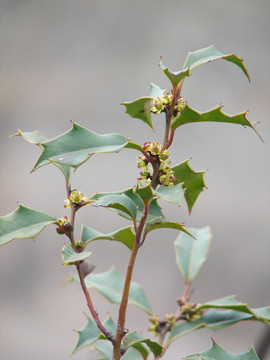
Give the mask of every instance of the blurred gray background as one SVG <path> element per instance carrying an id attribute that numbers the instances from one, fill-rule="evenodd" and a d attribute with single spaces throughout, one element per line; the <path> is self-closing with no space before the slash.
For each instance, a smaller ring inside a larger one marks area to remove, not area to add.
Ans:
<path id="1" fill-rule="evenodd" d="M 55 166 L 47 166 L 29 174 L 40 152 L 38 148 L 25 143 L 21 138 L 8 138 L 18 128 L 24 131 L 40 130 L 45 136 L 52 138 L 70 129 L 72 120 L 99 133 L 120 132 L 139 143 L 151 140 L 161 141 L 163 128 L 160 118 L 154 118 L 156 131 L 154 133 L 141 122 L 124 114 L 123 101 L 130 101 L 148 94 L 150 81 L 169 90 L 169 82 L 157 66 L 161 54 L 171 70 L 180 70 L 188 52 L 214 44 L 223 53 L 233 53 L 243 58 L 252 80 L 250 85 L 239 68 L 225 60 L 198 67 L 184 84 L 182 96 L 193 108 L 204 111 L 222 103 L 224 112 L 232 114 L 248 110 L 248 119 L 252 122 L 261 122 L 257 127 L 266 144 L 250 129 L 226 124 L 212 124 L 188 125 L 178 130 L 171 150 L 173 163 L 177 164 L 191 157 L 190 165 L 196 170 L 208 169 L 205 179 L 208 189 L 199 198 L 190 217 L 185 206 L 178 208 L 162 203 L 164 211 L 170 219 L 195 227 L 210 225 L 214 236 L 208 259 L 194 284 L 193 301 L 203 302 L 236 293 L 237 298 L 253 307 L 259 307 L 270 304 L 269 273 L 269 227 L 270 173 L 269 156 L 270 128 L 269 117 L 270 63 L 270 2 L 246 0 L 143 1 L 67 0 L 1 0 L 0 16 L 1 24 L 1 134 L 0 214 L 4 215 L 17 208 L 17 202 L 59 217 L 69 213 L 62 207 L 65 196 L 64 178 Z M 0 249 L 0 360 L 30 359 L 68 359 L 77 340 L 77 334 L 72 330 L 82 328 L 86 322 L 84 312 L 88 313 L 82 291 L 74 284 L 61 287 L 72 269 L 61 266 L 61 249 L 65 240 L 57 235 L 53 226 L 45 229 L 36 240 L 16 240 Z M 161 230 L 150 235 L 139 254 L 134 273 L 134 281 L 143 285 L 155 312 L 162 317 L 168 312 L 176 309 L 175 299 L 183 290 L 183 282 L 175 262 L 173 242 L 178 232 Z M 96 155 L 71 176 L 72 186 L 90 196 L 97 191 L 121 190 L 136 184 L 138 173 L 136 166 L 136 153 L 126 150 L 118 154 Z M 245 352 L 253 341 L 257 346 L 265 325 L 245 322 L 216 333 L 205 330 L 192 334 L 174 343 L 168 351 L 166 359 L 181 359 L 184 355 L 205 350 L 211 346 L 210 335 L 230 352 Z M 97 272 L 107 271 L 113 264 L 124 274 L 130 252 L 120 244 L 101 241 L 91 244 L 92 261 L 97 264 Z M 78 214 L 77 233 L 79 237 L 81 222 L 104 232 L 110 232 L 129 224 L 109 211 L 88 207 Z M 126 326 L 130 329 L 144 329 L 148 328 L 147 317 L 140 309 L 129 307 Z M 118 306 L 109 304 L 97 293 L 93 291 L 93 301 L 103 319 L 108 311 L 116 317 Z M 85 349 L 72 356 L 76 360 L 96 359 L 97 355 Z"/>

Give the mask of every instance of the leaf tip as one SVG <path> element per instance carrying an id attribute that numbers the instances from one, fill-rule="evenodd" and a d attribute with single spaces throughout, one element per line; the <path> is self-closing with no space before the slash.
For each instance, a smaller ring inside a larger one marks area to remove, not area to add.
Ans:
<path id="1" fill-rule="evenodd" d="M 218 344 L 217 343 L 213 338 L 212 336 L 211 338 L 212 344 L 214 345 Z"/>

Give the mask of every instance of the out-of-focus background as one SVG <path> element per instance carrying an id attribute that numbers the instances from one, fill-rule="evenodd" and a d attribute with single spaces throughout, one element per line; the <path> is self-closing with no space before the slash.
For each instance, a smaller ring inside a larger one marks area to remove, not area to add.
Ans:
<path id="1" fill-rule="evenodd" d="M 40 152 L 38 148 L 25 143 L 21 138 L 9 138 L 18 128 L 24 131 L 40 130 L 45 136 L 52 138 L 70 129 L 72 120 L 99 133 L 120 132 L 138 142 L 162 139 L 163 124 L 159 117 L 154 119 L 155 133 L 143 123 L 124 114 L 123 101 L 130 101 L 148 94 L 150 81 L 169 90 L 170 84 L 157 65 L 161 54 L 171 70 L 180 70 L 188 52 L 214 44 L 223 53 L 233 53 L 243 58 L 252 80 L 250 85 L 239 68 L 226 61 L 219 61 L 197 68 L 184 84 L 183 97 L 193 108 L 204 111 L 222 103 L 224 112 L 232 114 L 248 110 L 248 119 L 252 122 L 262 122 L 256 127 L 265 141 L 265 145 L 252 130 L 233 125 L 213 124 L 188 125 L 178 130 L 171 150 L 174 165 L 191 157 L 190 165 L 196 170 L 208 169 L 205 179 L 208 189 L 200 196 L 190 217 L 185 206 L 178 208 L 162 203 L 164 211 L 171 220 L 184 221 L 187 226 L 200 227 L 210 224 L 213 236 L 209 258 L 194 284 L 194 301 L 203 302 L 236 293 L 237 298 L 253 307 L 259 307 L 270 304 L 269 271 L 269 230 L 270 170 L 269 159 L 270 125 L 269 118 L 270 62 L 270 2 L 246 0 L 143 1 L 105 0 L 2 0 L 0 9 L 1 31 L 1 133 L 0 214 L 4 215 L 17 208 L 17 202 L 59 217 L 69 214 L 62 206 L 65 195 L 64 178 L 55 166 L 47 166 L 29 174 Z M 0 249 L 0 360 L 30 359 L 68 359 L 77 340 L 77 334 L 72 329 L 81 328 L 87 323 L 84 312 L 88 313 L 82 291 L 74 284 L 61 287 L 72 269 L 61 266 L 61 250 L 64 242 L 52 226 L 45 229 L 36 240 L 16 240 Z M 163 230 L 150 235 L 139 254 L 134 273 L 134 281 L 143 285 L 155 312 L 162 316 L 177 309 L 175 299 L 183 291 L 183 282 L 174 259 L 173 242 L 178 232 Z M 116 154 L 95 156 L 72 175 L 72 186 L 89 196 L 96 192 L 125 189 L 135 184 L 138 173 L 136 166 L 136 153 L 127 150 Z M 230 352 L 245 352 L 252 342 L 257 346 L 265 329 L 264 325 L 246 322 L 216 333 L 205 330 L 192 334 L 174 343 L 168 351 L 166 359 L 181 359 L 184 355 L 205 350 L 211 346 L 210 335 Z M 125 272 L 129 251 L 120 244 L 102 241 L 91 244 L 92 261 L 97 264 L 96 272 L 107 271 L 113 263 L 121 272 Z M 106 233 L 129 224 L 109 211 L 89 207 L 79 212 L 77 233 L 79 237 L 80 221 Z M 144 329 L 148 328 L 147 317 L 140 309 L 129 307 L 126 326 L 130 329 Z M 98 293 L 93 292 L 93 301 L 103 319 L 109 311 L 115 318 L 118 306 L 109 304 Z M 86 349 L 73 355 L 74 360 L 96 359 L 97 355 Z"/>

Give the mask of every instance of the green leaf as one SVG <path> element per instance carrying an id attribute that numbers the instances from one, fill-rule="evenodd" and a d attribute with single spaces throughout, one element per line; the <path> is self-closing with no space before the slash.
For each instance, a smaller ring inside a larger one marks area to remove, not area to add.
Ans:
<path id="1" fill-rule="evenodd" d="M 214 331 L 219 330 L 244 320 L 251 320 L 252 316 L 252 315 L 238 311 L 230 310 L 222 310 L 212 309 L 202 316 L 201 321 L 206 325 L 204 326 Z"/>
<path id="2" fill-rule="evenodd" d="M 106 195 L 102 197 L 94 203 L 94 206 L 97 206 L 108 207 L 116 210 L 117 213 L 121 215 L 125 214 L 129 217 L 134 221 L 136 220 L 137 216 L 137 208 L 135 204 L 129 197 L 124 194 L 118 195 Z"/>
<path id="3" fill-rule="evenodd" d="M 189 236 L 193 237 L 193 235 L 188 231 L 184 228 L 182 224 L 173 222 L 165 221 L 163 222 L 155 222 L 147 225 L 146 228 L 146 233 L 150 233 L 149 232 L 157 229 L 164 228 L 175 229 L 181 231 L 185 233 Z"/>
<path id="4" fill-rule="evenodd" d="M 160 344 L 147 338 L 143 338 L 135 331 L 132 332 L 127 334 L 124 339 L 123 342 L 125 347 L 128 348 L 133 347 L 138 350 L 144 356 L 148 354 L 147 349 L 145 354 L 145 349 L 146 348 L 137 347 L 142 343 L 146 344 L 152 352 L 154 354 L 155 358 L 160 355 L 161 355 L 163 348 Z M 140 349 L 144 351 L 144 352 L 141 352 Z"/>
<path id="5" fill-rule="evenodd" d="M 184 195 L 184 191 L 183 186 L 182 188 L 183 183 L 179 183 L 171 187 L 163 186 L 163 185 L 158 187 L 154 192 L 158 197 L 159 198 L 171 203 L 176 204 L 174 205 L 180 206 L 182 202 Z"/>
<path id="6" fill-rule="evenodd" d="M 93 288 L 100 292 L 106 299 L 113 303 L 120 304 L 124 285 L 124 277 L 113 267 L 108 271 L 103 273 L 97 274 L 92 273 L 85 277 L 84 281 L 88 288 Z M 151 315 L 152 313 L 151 305 L 147 299 L 144 291 L 142 287 L 135 283 L 131 281 L 128 304 L 133 305 L 139 307 Z M 78 278 L 74 276 L 73 279 L 79 282 Z"/>
<path id="7" fill-rule="evenodd" d="M 164 73 L 169 79 L 170 80 L 173 87 L 174 88 L 176 88 L 185 78 L 190 76 L 190 70 L 189 68 L 175 72 L 170 71 L 166 65 L 165 66 L 162 56 L 159 65 L 161 69 Z"/>
<path id="8" fill-rule="evenodd" d="M 163 90 L 158 86 L 152 83 L 150 85 L 150 91 L 148 95 L 150 97 L 153 99 L 157 98 L 161 96 L 163 96 L 163 95 L 165 91 L 166 90 Z"/>
<path id="9" fill-rule="evenodd" d="M 113 356 L 113 346 L 111 342 L 102 340 L 99 340 L 93 344 L 93 348 L 103 357 L 99 357 L 99 360 L 112 360 Z"/>
<path id="10" fill-rule="evenodd" d="M 136 118 L 141 120 L 153 129 L 152 116 L 151 110 L 152 106 L 152 98 L 148 97 L 143 97 L 135 100 L 131 102 L 126 102 L 122 103 L 126 108 L 126 113 L 131 116 L 131 117 Z"/>
<path id="11" fill-rule="evenodd" d="M 251 123 L 247 120 L 246 116 L 247 112 L 243 112 L 235 115 L 228 115 L 221 111 L 222 106 L 219 106 L 213 109 L 209 110 L 205 112 L 200 112 L 191 108 L 187 105 L 186 105 L 180 116 L 174 120 L 171 124 L 171 129 L 174 130 L 179 127 L 185 124 L 193 123 L 206 122 L 228 123 L 240 125 L 249 127 L 253 129 L 257 134 L 260 138 L 260 136 L 257 131 Z"/>
<path id="12" fill-rule="evenodd" d="M 43 149 L 42 145 L 40 144 L 50 140 L 47 138 L 37 130 L 32 132 L 22 132 L 22 131 L 18 129 L 18 133 L 13 135 L 14 136 L 22 136 L 23 139 L 28 143 L 37 145 L 42 149 Z M 68 166 L 62 165 L 55 163 L 53 163 L 55 166 L 59 168 L 65 177 L 67 181 L 68 182 L 69 182 L 70 176 L 70 169 Z"/>
<path id="13" fill-rule="evenodd" d="M 34 210 L 19 204 L 18 208 L 14 211 L 7 215 L 0 218 L 0 245 L 3 245 L 15 239 L 35 239 L 38 234 L 42 231 L 42 229 L 48 225 L 56 222 L 56 218 L 53 217 L 43 212 Z"/>
<path id="14" fill-rule="evenodd" d="M 175 340 L 180 337 L 188 334 L 196 330 L 203 328 L 205 325 L 201 318 L 200 319 L 190 322 L 183 322 L 177 323 L 173 326 L 172 330 L 168 339 L 168 343 L 172 343 Z"/>
<path id="15" fill-rule="evenodd" d="M 86 245 L 87 244 L 95 240 L 106 239 L 106 240 L 117 241 L 122 243 L 128 247 L 130 249 L 132 249 L 135 236 L 134 232 L 132 230 L 132 226 L 129 226 L 108 234 L 104 234 L 92 228 L 83 225 L 81 237 L 82 242 Z"/>
<path id="16" fill-rule="evenodd" d="M 179 268 L 184 278 L 185 282 L 190 284 L 193 282 L 206 258 L 209 248 L 212 235 L 209 227 L 205 227 L 200 229 L 190 228 L 188 230 L 197 240 L 192 239 L 191 237 L 184 233 L 180 233 L 174 244 L 175 244 L 176 259 Z"/>
<path id="17" fill-rule="evenodd" d="M 142 339 L 138 334 L 136 331 L 132 331 L 125 336 L 123 340 L 123 346 L 126 348 L 134 347 L 141 355 L 141 357 L 145 360 L 146 360 L 149 354 L 149 352 L 147 348 L 139 341 L 137 341 Z"/>
<path id="18" fill-rule="evenodd" d="M 87 258 L 92 255 L 92 252 L 87 251 L 79 252 L 81 253 L 76 253 L 70 245 L 67 245 L 65 244 L 62 250 L 62 253 L 63 265 L 68 265 L 72 264 L 77 261 L 81 261 L 86 259 Z"/>
<path id="19" fill-rule="evenodd" d="M 184 358 L 184 359 L 191 360 L 259 360 L 259 359 L 253 347 L 253 345 L 248 352 L 246 352 L 238 354 L 232 354 L 227 352 L 222 348 L 212 339 L 213 343 L 212 347 L 206 351 L 201 353 L 190 355 Z"/>
<path id="20" fill-rule="evenodd" d="M 171 168 L 173 169 L 176 180 L 175 184 L 183 183 L 182 186 L 185 191 L 184 195 L 190 214 L 196 201 L 201 192 L 203 191 L 206 186 L 204 182 L 204 175 L 205 171 L 196 172 L 190 168 L 189 164 L 189 160 L 187 160 L 182 163 Z"/>
<path id="21" fill-rule="evenodd" d="M 129 199 L 133 201 L 137 208 L 137 221 L 140 221 L 142 214 L 144 206 L 144 202 L 142 198 L 138 195 L 137 191 L 132 188 L 126 190 L 115 192 L 102 193 L 98 193 L 91 197 L 91 200 L 101 199 L 102 197 L 110 195 L 126 195 Z M 158 220 L 160 221 L 165 219 L 160 207 L 157 202 L 156 198 L 152 199 L 148 210 L 147 223 L 154 222 L 152 221 Z M 122 211 L 118 210 L 118 214 L 129 220 L 132 220 L 132 217 L 125 212 L 120 212 Z"/>
<path id="22" fill-rule="evenodd" d="M 33 169 L 33 171 L 39 168 L 52 162 L 71 167 L 76 169 L 89 159 L 93 154 L 100 153 L 104 153 L 117 152 L 124 148 L 127 143 L 128 143 L 129 139 L 119 134 L 108 134 L 100 135 L 75 123 L 72 123 L 72 129 L 65 133 L 49 141 L 42 143 L 43 151 Z"/>
<path id="23" fill-rule="evenodd" d="M 243 60 L 235 55 L 230 54 L 224 55 L 213 46 L 211 46 L 193 52 L 189 52 L 189 53 L 184 64 L 183 69 L 190 68 L 191 71 L 198 66 L 215 60 L 223 59 L 233 63 L 239 67 L 240 67 L 250 82 L 250 78 L 248 73 L 243 63 Z"/>
<path id="24" fill-rule="evenodd" d="M 126 113 L 132 117 L 137 118 L 141 120 L 147 124 L 152 130 L 153 128 L 152 117 L 151 109 L 152 107 L 152 103 L 153 99 L 163 95 L 164 91 L 156 85 L 155 85 L 151 83 L 149 96 L 145 97 L 142 97 L 130 102 L 125 102 L 121 103 L 126 107 Z"/>
<path id="25" fill-rule="evenodd" d="M 84 327 L 84 328 L 80 330 L 76 330 L 79 336 L 77 343 L 72 353 L 73 354 L 79 350 L 86 347 L 91 345 L 101 338 L 105 338 L 105 336 L 101 333 L 96 324 L 93 320 L 88 317 L 87 318 L 87 323 Z M 117 333 L 116 332 L 116 326 L 113 321 L 110 315 L 109 315 L 105 321 L 103 323 L 104 327 L 110 332 L 113 334 Z"/>
<path id="26" fill-rule="evenodd" d="M 143 201 L 145 203 L 150 200 L 151 200 L 153 196 L 153 192 L 152 188 L 150 184 L 147 185 L 143 187 L 139 187 L 137 186 L 135 190 L 135 193 L 138 194 Z"/>
<path id="27" fill-rule="evenodd" d="M 249 318 L 263 322 L 269 325 L 270 325 L 270 307 L 256 308 L 258 309 L 251 308 L 245 303 L 240 302 L 236 300 L 235 296 L 229 296 L 227 297 L 211 301 L 200 305 L 199 309 L 215 308 L 220 309 L 227 309 L 232 310 L 236 312 L 240 312 L 245 313 L 249 315 Z"/>
<path id="28" fill-rule="evenodd" d="M 173 327 L 169 337 L 168 342 L 170 343 L 178 338 L 191 332 L 205 327 L 210 329 L 213 331 L 219 330 L 225 328 L 241 321 L 252 320 L 260 321 L 270 325 L 269 319 L 270 315 L 270 307 L 250 310 L 247 305 L 238 302 L 235 298 L 230 296 L 225 298 L 209 302 L 198 307 L 198 309 L 202 309 L 213 308 L 208 311 L 199 318 L 193 321 L 187 322 L 176 323 Z"/>
<path id="29" fill-rule="evenodd" d="M 38 145 L 49 140 L 49 139 L 42 134 L 39 130 L 37 130 L 30 132 L 22 132 L 19 128 L 17 133 L 11 136 L 13 137 L 18 136 L 22 136 L 22 137 L 27 143 Z"/>

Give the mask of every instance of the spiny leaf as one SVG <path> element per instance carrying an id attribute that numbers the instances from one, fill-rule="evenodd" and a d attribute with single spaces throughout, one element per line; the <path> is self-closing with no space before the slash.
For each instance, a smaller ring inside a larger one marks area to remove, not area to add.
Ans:
<path id="1" fill-rule="evenodd" d="M 95 240 L 105 239 L 113 241 L 117 241 L 122 243 L 126 245 L 129 249 L 132 249 L 133 243 L 135 236 L 134 232 L 132 230 L 132 226 L 129 226 L 108 234 L 104 234 L 92 228 L 83 225 L 81 237 L 82 242 L 86 245 L 87 244 Z"/>
<path id="2" fill-rule="evenodd" d="M 18 208 L 14 211 L 7 215 L 0 218 L 0 245 L 3 245 L 15 239 L 35 239 L 42 229 L 48 225 L 56 222 L 56 218 L 53 217 L 43 212 L 32 209 L 19 204 Z"/>
<path id="3" fill-rule="evenodd" d="M 209 227 L 205 227 L 200 229 L 188 228 L 188 230 L 193 236 L 196 240 L 192 239 L 184 233 L 180 233 L 175 242 L 175 246 L 176 258 L 178 266 L 184 278 L 185 282 L 191 284 L 194 280 L 199 271 L 199 270 L 206 259 L 208 252 L 212 235 Z"/>
<path id="4" fill-rule="evenodd" d="M 152 105 L 152 101 L 153 99 L 149 97 L 143 97 L 135 100 L 131 102 L 125 102 L 121 103 L 126 107 L 126 113 L 131 116 L 131 117 L 136 118 L 141 120 L 153 129 L 152 116 L 151 111 Z"/>
<path id="5" fill-rule="evenodd" d="M 184 195 L 184 190 L 182 186 L 183 184 L 181 183 L 179 183 L 171 187 L 163 186 L 163 185 L 158 187 L 154 192 L 158 197 L 159 198 L 171 203 L 176 204 L 174 205 L 180 206 L 182 202 Z"/>
<path id="6" fill-rule="evenodd" d="M 137 347 L 139 344 L 143 343 L 147 345 L 152 352 L 154 354 L 155 358 L 160 355 L 161 355 L 163 348 L 160 344 L 156 342 L 151 340 L 148 338 L 143 338 L 135 331 L 132 332 L 127 334 L 124 339 L 123 342 L 125 347 L 128 348 L 133 347 L 140 351 Z"/>
<path id="7" fill-rule="evenodd" d="M 132 117 L 137 118 L 141 120 L 147 124 L 152 130 L 153 128 L 152 117 L 151 109 L 152 107 L 152 103 L 153 99 L 163 95 L 164 91 L 165 90 L 163 90 L 157 86 L 151 83 L 149 96 L 143 97 L 142 97 L 130 102 L 125 102 L 121 103 L 126 107 L 126 113 Z"/>
<path id="8" fill-rule="evenodd" d="M 18 129 L 18 133 L 13 135 L 14 136 L 22 136 L 22 137 L 27 143 L 38 145 L 42 150 L 43 148 L 41 144 L 47 141 L 49 141 L 49 139 L 44 136 L 40 131 L 36 130 L 32 132 L 22 132 L 22 131 Z M 53 163 L 55 166 L 59 168 L 65 177 L 67 181 L 68 182 L 69 182 L 70 176 L 70 169 L 68 166 L 62 165 L 55 163 Z"/>
<path id="9" fill-rule="evenodd" d="M 169 79 L 170 80 L 173 87 L 174 88 L 176 88 L 185 78 L 190 76 L 190 70 L 189 68 L 182 70 L 174 72 L 170 71 L 166 65 L 165 66 L 162 56 L 159 65 L 161 69 L 164 73 Z"/>
<path id="10" fill-rule="evenodd" d="M 129 197 L 124 194 L 118 195 L 119 194 L 115 195 L 106 195 L 102 197 L 94 203 L 95 206 L 99 206 L 108 207 L 116 210 L 117 213 L 121 215 L 124 213 L 134 221 L 136 220 L 137 216 L 137 208 L 135 204 Z"/>
<path id="11" fill-rule="evenodd" d="M 99 153 L 104 153 L 117 152 L 124 148 L 127 143 L 128 143 L 129 139 L 119 134 L 108 134 L 100 135 L 75 123 L 72 123 L 72 129 L 65 133 L 49 141 L 42 143 L 43 151 L 33 169 L 33 171 L 51 162 L 72 167 L 76 169 L 86 161 L 94 154 Z"/>
<path id="12" fill-rule="evenodd" d="M 87 318 L 87 324 L 80 330 L 76 330 L 79 336 L 77 343 L 74 348 L 72 354 L 73 354 L 79 350 L 86 347 L 91 345 L 101 338 L 105 337 L 100 331 L 94 321 L 88 317 Z M 103 325 L 107 330 L 113 334 L 115 334 L 116 330 L 116 326 L 113 321 L 110 315 L 109 315 L 105 321 L 104 320 Z"/>
<path id="13" fill-rule="evenodd" d="M 100 292 L 106 299 L 113 303 L 120 304 L 124 285 L 124 277 L 113 267 L 108 271 L 103 273 L 97 274 L 90 273 L 92 274 L 86 276 L 84 280 L 87 287 L 89 288 L 93 288 Z M 139 307 L 151 315 L 152 313 L 151 305 L 147 299 L 144 291 L 142 287 L 135 283 L 131 281 L 128 303 Z M 79 280 L 77 276 L 73 275 L 72 279 L 79 283 Z"/>
<path id="14" fill-rule="evenodd" d="M 200 112 L 191 108 L 187 104 L 179 117 L 173 120 L 171 124 L 171 129 L 174 130 L 179 127 L 185 124 L 193 123 L 206 122 L 218 122 L 236 124 L 249 127 L 253 129 L 257 134 L 261 138 L 257 131 L 251 123 L 247 120 L 246 116 L 247 112 L 243 112 L 235 115 L 228 115 L 221 111 L 222 106 L 219 106 L 213 109 L 209 110 L 205 112 Z"/>
<path id="15" fill-rule="evenodd" d="M 190 355 L 184 358 L 184 359 L 189 360 L 203 360 L 201 359 L 208 360 L 259 360 L 259 359 L 253 347 L 253 345 L 248 352 L 241 353 L 237 354 L 233 354 L 229 353 L 226 351 L 221 347 L 212 339 L 213 343 L 212 347 L 206 351 L 201 353 Z"/>
<path id="16" fill-rule="evenodd" d="M 250 78 L 246 68 L 245 67 L 243 63 L 243 60 L 235 55 L 230 54 L 224 55 L 213 46 L 210 46 L 193 52 L 189 52 L 184 64 L 183 69 L 190 68 L 191 71 L 198 66 L 215 60 L 223 59 L 233 63 L 239 67 L 240 67 L 250 82 Z"/>
<path id="17" fill-rule="evenodd" d="M 72 264 L 77 261 L 81 261 L 86 259 L 87 258 L 92 255 L 92 252 L 87 251 L 79 252 L 81 253 L 76 253 L 70 245 L 67 245 L 65 244 L 62 250 L 62 253 L 63 265 L 68 265 Z"/>
<path id="18" fill-rule="evenodd" d="M 172 168 L 176 180 L 175 184 L 182 183 L 184 184 L 182 186 L 185 191 L 184 196 L 188 206 L 189 212 L 190 214 L 193 207 L 199 195 L 204 189 L 206 186 L 204 182 L 204 175 L 205 171 L 196 172 L 190 168 L 189 164 L 189 160 L 187 160 L 182 163 L 173 167 Z"/>
<path id="19" fill-rule="evenodd" d="M 19 128 L 17 133 L 11 136 L 13 137 L 18 136 L 22 136 L 22 137 L 27 143 L 38 145 L 49 140 L 49 139 L 42 134 L 39 130 L 37 130 L 30 132 L 22 132 Z"/>

